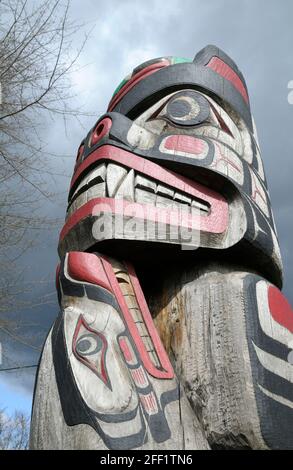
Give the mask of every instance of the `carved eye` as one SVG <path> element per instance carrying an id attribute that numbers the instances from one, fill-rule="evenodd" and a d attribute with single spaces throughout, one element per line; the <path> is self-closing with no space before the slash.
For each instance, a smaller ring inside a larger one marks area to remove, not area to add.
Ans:
<path id="1" fill-rule="evenodd" d="M 164 111 L 161 116 L 176 126 L 193 126 L 198 125 L 208 120 L 210 115 L 210 105 L 207 99 L 198 93 L 191 91 L 184 91 L 173 96 L 169 101 Z"/>
<path id="2" fill-rule="evenodd" d="M 111 386 L 107 371 L 106 355 L 108 344 L 106 338 L 102 332 L 94 330 L 89 326 L 82 315 L 79 318 L 75 331 L 73 339 L 72 349 L 76 359 L 88 367 L 93 372 L 111 389 Z"/>
<path id="3" fill-rule="evenodd" d="M 102 350 L 103 348 L 103 343 L 102 339 L 98 336 L 94 334 L 85 334 L 79 338 L 76 344 L 76 352 L 82 356 L 90 356 L 96 354 Z"/>

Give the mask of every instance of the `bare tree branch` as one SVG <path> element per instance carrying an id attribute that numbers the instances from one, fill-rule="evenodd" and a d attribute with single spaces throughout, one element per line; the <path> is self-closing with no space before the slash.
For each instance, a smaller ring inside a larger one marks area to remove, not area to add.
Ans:
<path id="1" fill-rule="evenodd" d="M 35 2 L 28 0 L 2 0 L 0 4 L 0 81 L 2 96 L 0 103 L 0 261 L 1 265 L 0 288 L 0 312 L 14 312 L 19 308 L 27 308 L 28 301 L 21 298 L 22 293 L 27 289 L 23 282 L 24 273 L 16 264 L 24 253 L 37 243 L 37 232 L 60 225 L 60 219 L 46 216 L 41 209 L 45 201 L 55 204 L 59 196 L 55 189 L 55 176 L 67 176 L 56 168 L 56 158 L 62 158 L 62 155 L 46 152 L 47 142 L 43 141 L 43 134 L 49 119 L 83 116 L 81 110 L 73 108 L 74 96 L 71 84 L 71 74 L 75 69 L 82 50 L 87 39 L 87 34 L 83 25 L 73 23 L 70 18 L 70 0 L 42 0 Z M 14 340 L 34 349 L 40 349 L 15 331 L 13 324 L 8 325 L 0 316 L 0 330 Z M 53 302 L 50 298 L 28 298 L 32 307 L 40 304 Z M 78 47 L 74 47 L 77 32 L 80 39 Z M 80 37 L 81 31 L 84 31 L 84 38 Z M 52 163 L 51 156 L 55 159 Z"/>
<path id="2" fill-rule="evenodd" d="M 16 411 L 12 416 L 8 416 L 3 409 L 0 412 L 0 450 L 24 450 L 28 448 L 29 432 L 29 418 L 21 411 Z"/>

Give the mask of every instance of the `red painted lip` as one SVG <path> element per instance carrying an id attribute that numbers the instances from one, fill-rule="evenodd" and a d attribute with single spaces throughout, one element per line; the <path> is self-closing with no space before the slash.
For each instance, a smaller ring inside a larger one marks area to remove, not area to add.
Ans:
<path id="1" fill-rule="evenodd" d="M 142 157 L 137 156 L 128 151 L 109 145 L 105 145 L 92 152 L 90 155 L 78 168 L 74 174 L 71 181 L 71 192 L 79 177 L 88 169 L 88 168 L 96 162 L 107 160 L 121 164 L 140 173 L 152 178 L 157 181 L 190 195 L 197 199 L 208 202 L 211 207 L 215 201 L 221 202 L 224 204 L 226 201 L 224 197 L 218 193 L 186 177 L 179 175 L 172 171 L 168 170 L 153 162 Z"/>
<path id="2" fill-rule="evenodd" d="M 228 207 L 227 203 L 219 202 L 213 205 L 210 214 L 205 216 L 195 215 L 182 212 L 176 209 L 172 209 L 156 208 L 155 206 L 126 201 L 126 200 L 110 198 L 94 198 L 86 203 L 73 213 L 61 230 L 59 241 L 62 241 L 71 229 L 83 219 L 91 215 L 94 216 L 101 212 L 147 220 L 154 222 L 163 222 L 169 225 L 184 227 L 210 233 L 219 234 L 224 233 L 228 225 Z"/>
<path id="3" fill-rule="evenodd" d="M 167 185 L 209 205 L 210 211 L 208 215 L 195 217 L 190 214 L 185 214 L 180 222 L 183 226 L 190 227 L 194 227 L 194 224 L 200 230 L 212 233 L 222 233 L 227 229 L 229 217 L 228 210 L 228 204 L 225 198 L 220 194 L 198 183 L 164 168 L 149 160 L 134 155 L 130 152 L 124 150 L 110 145 L 106 145 L 99 148 L 90 155 L 80 166 L 72 178 L 71 187 L 72 188 L 80 176 L 88 167 L 97 162 L 107 160 L 116 162 Z M 95 198 L 85 204 L 73 213 L 64 226 L 60 234 L 60 242 L 64 238 L 69 231 L 82 219 L 92 214 L 95 207 L 95 213 L 99 210 L 116 214 L 123 212 L 127 216 L 127 206 L 133 208 L 137 205 L 137 209 L 147 205 L 124 201 L 122 208 L 117 210 L 117 199 L 109 198 Z M 175 217 L 178 211 L 149 206 L 149 210 L 147 207 L 148 218 L 153 221 L 157 221 L 164 217 L 170 218 Z"/>

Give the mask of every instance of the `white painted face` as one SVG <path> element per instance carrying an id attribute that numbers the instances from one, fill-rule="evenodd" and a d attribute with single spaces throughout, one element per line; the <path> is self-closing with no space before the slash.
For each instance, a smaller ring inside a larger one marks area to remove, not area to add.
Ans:
<path id="1" fill-rule="evenodd" d="M 133 410 L 138 404 L 137 392 L 130 378 L 128 369 L 124 361 L 118 341 L 118 336 L 125 331 L 125 326 L 117 311 L 110 305 L 100 302 L 92 302 L 83 297 L 82 301 L 75 299 L 75 305 L 66 308 L 64 314 L 64 326 L 67 350 L 76 383 L 84 401 L 93 411 L 103 413 L 119 413 Z"/>
<path id="2" fill-rule="evenodd" d="M 228 177 L 242 187 L 246 189 L 247 183 L 243 163 L 248 163 L 251 173 L 255 172 L 264 184 L 265 176 L 259 150 L 255 127 L 252 135 L 242 118 L 226 103 L 219 103 L 209 96 L 199 91 L 187 89 L 172 93 L 162 99 L 136 118 L 127 135 L 128 143 L 142 150 L 150 150 L 160 141 L 159 149 L 161 153 L 178 155 L 202 162 L 206 166 Z M 253 191 L 252 198 L 262 211 L 268 217 L 268 202 L 257 179 L 253 178 L 252 184 L 256 186 Z M 213 149 L 213 160 L 209 163 L 205 163 L 208 153 L 209 142 Z"/>
<path id="3" fill-rule="evenodd" d="M 215 139 L 227 145 L 240 155 L 244 153 L 244 145 L 242 132 L 246 126 L 240 118 L 235 116 L 235 112 L 231 111 L 231 115 L 212 98 L 198 91 L 186 89 L 182 91 L 169 94 L 154 105 L 134 120 L 135 124 L 158 136 L 164 133 L 184 134 L 198 136 L 203 136 Z"/>

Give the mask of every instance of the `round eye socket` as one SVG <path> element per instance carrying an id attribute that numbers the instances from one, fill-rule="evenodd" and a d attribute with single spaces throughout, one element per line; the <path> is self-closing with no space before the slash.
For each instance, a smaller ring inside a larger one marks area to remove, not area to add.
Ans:
<path id="1" fill-rule="evenodd" d="M 183 97 L 175 100 L 168 104 L 168 112 L 174 119 L 174 117 L 178 119 L 183 118 L 187 115 L 189 115 L 191 111 L 192 107 L 190 101 L 187 97 Z M 196 110 L 196 114 L 198 114 L 200 110 L 199 106 L 198 105 Z"/>
<path id="2" fill-rule="evenodd" d="M 93 334 L 85 334 L 79 338 L 76 344 L 76 352 L 81 356 L 88 356 L 93 355 L 99 352 L 103 349 L 103 342 L 101 338 L 97 335 Z"/>
<path id="3" fill-rule="evenodd" d="M 112 122 L 110 118 L 106 117 L 99 122 L 98 123 L 94 129 L 91 137 L 90 144 L 92 146 L 96 144 L 104 137 L 108 134 L 111 128 L 112 124 Z"/>
<path id="4" fill-rule="evenodd" d="M 191 92 L 186 91 L 186 92 L 177 93 L 167 104 L 166 113 L 165 117 L 171 122 L 176 125 L 183 126 L 194 126 L 202 123 L 208 119 L 210 114 L 210 106 L 208 100 L 198 93 L 190 91 Z"/>

